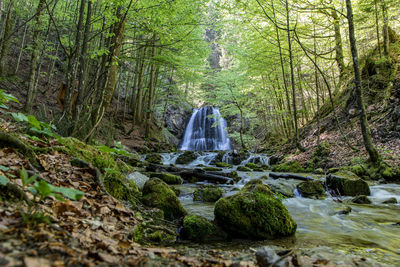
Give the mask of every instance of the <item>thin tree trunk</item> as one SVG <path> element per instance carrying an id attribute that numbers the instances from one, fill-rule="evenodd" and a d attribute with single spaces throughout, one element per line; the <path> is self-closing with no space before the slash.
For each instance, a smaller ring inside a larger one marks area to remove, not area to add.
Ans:
<path id="1" fill-rule="evenodd" d="M 35 98 L 36 93 L 35 90 L 35 76 L 37 69 L 38 60 L 39 54 L 39 39 L 41 31 L 41 17 L 44 5 L 45 5 L 45 0 L 40 0 L 38 6 L 37 11 L 36 22 L 35 26 L 32 40 L 33 44 L 32 46 L 31 65 L 29 79 L 29 83 L 28 94 L 25 106 L 24 110 L 28 113 L 30 113 L 32 109 Z"/>
<path id="2" fill-rule="evenodd" d="M 340 20 L 336 11 L 337 10 L 332 10 L 331 15 L 333 19 L 335 38 L 335 56 L 337 64 L 339 69 L 340 75 L 341 78 L 343 74 L 345 69 L 344 57 L 343 50 L 343 46 L 341 34 L 340 24 Z"/>
<path id="3" fill-rule="evenodd" d="M 24 51 L 26 36 L 27 31 L 28 27 L 28 25 L 26 25 L 24 29 L 23 37 L 22 40 L 20 50 L 18 57 L 17 63 L 14 71 L 14 74 L 17 74 L 19 69 L 19 66 L 21 61 L 22 55 Z"/>
<path id="4" fill-rule="evenodd" d="M 370 159 L 373 164 L 377 164 L 380 160 L 380 156 L 373 143 L 369 126 L 367 118 L 366 113 L 365 107 L 363 102 L 361 86 L 361 78 L 358 59 L 358 54 L 355 33 L 353 18 L 353 14 L 351 0 L 346 0 L 347 13 L 347 17 L 349 26 L 349 35 L 351 50 L 353 61 L 353 65 L 355 77 L 355 96 L 357 99 L 358 106 L 360 110 L 360 119 L 361 129 L 363 137 L 365 147 L 370 157 Z"/>
<path id="5" fill-rule="evenodd" d="M 382 56 L 380 41 L 380 37 L 379 20 L 379 10 L 377 6 L 377 1 L 379 0 L 374 0 L 375 17 L 376 26 L 377 42 L 378 43 L 377 45 L 379 53 L 380 59 Z"/>
<path id="6" fill-rule="evenodd" d="M 390 43 L 388 29 L 388 20 L 387 9 L 385 0 L 381 0 L 381 4 L 383 20 L 383 30 L 384 54 L 386 56 L 388 56 L 390 51 Z"/>
<path id="7" fill-rule="evenodd" d="M 155 87 L 155 80 L 156 74 L 155 76 L 156 69 L 155 65 L 156 47 L 156 34 L 153 34 L 153 37 L 151 59 L 152 60 L 150 74 L 149 91 L 147 109 L 146 116 L 145 137 L 149 137 L 150 132 L 150 128 L 153 112 L 153 102 Z"/>
<path id="8" fill-rule="evenodd" d="M 4 76 L 5 72 L 5 68 L 6 60 L 8 53 L 10 41 L 11 41 L 9 37 L 11 29 L 11 22 L 12 24 L 11 13 L 12 7 L 14 3 L 14 0 L 10 0 L 7 10 L 6 16 L 4 24 L 4 31 L 2 39 L 0 55 L 0 77 Z"/>

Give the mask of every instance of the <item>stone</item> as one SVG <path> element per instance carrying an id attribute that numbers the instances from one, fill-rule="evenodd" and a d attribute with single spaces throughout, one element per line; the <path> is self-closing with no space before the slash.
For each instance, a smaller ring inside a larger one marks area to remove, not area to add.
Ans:
<path id="1" fill-rule="evenodd" d="M 187 215 L 184 219 L 183 223 L 182 236 L 187 239 L 194 241 L 203 241 L 212 234 L 215 230 L 215 226 L 209 221 L 205 218 L 197 215 Z"/>
<path id="2" fill-rule="evenodd" d="M 236 171 L 232 171 L 232 172 L 227 173 L 227 177 L 231 178 L 236 182 L 240 181 L 241 178 Z"/>
<path id="3" fill-rule="evenodd" d="M 341 172 L 343 171 L 333 174 L 329 174 L 326 178 L 326 184 L 327 188 L 339 195 L 344 196 L 370 195 L 370 189 L 367 182 L 361 179 L 352 172 Z"/>
<path id="4" fill-rule="evenodd" d="M 194 161 L 198 156 L 194 151 L 186 151 L 178 157 L 175 163 L 178 164 L 188 164 Z"/>
<path id="5" fill-rule="evenodd" d="M 233 195 L 221 199 L 216 202 L 214 212 L 216 223 L 229 234 L 234 237 L 239 237 L 260 240 L 284 237 L 293 235 L 296 231 L 297 225 L 290 215 L 287 209 L 280 200 L 275 197 L 269 187 L 263 184 L 261 180 L 254 180 L 247 183 L 240 191 Z"/>
<path id="6" fill-rule="evenodd" d="M 251 172 L 253 170 L 249 168 L 244 166 L 238 166 L 237 169 L 237 171 L 247 172 Z"/>
<path id="7" fill-rule="evenodd" d="M 314 170 L 315 175 L 316 174 L 323 175 L 324 174 L 324 170 L 322 168 L 318 168 Z"/>
<path id="8" fill-rule="evenodd" d="M 159 178 L 165 182 L 165 183 L 174 185 L 175 184 L 182 184 L 183 182 L 182 178 L 179 176 L 173 174 L 167 173 L 151 173 L 149 174 L 151 178 L 155 178 L 153 177 Z"/>
<path id="9" fill-rule="evenodd" d="M 150 178 L 145 184 L 143 188 L 143 195 L 142 200 L 143 204 L 148 206 L 157 208 L 163 211 L 165 219 L 170 220 L 178 219 L 184 216 L 186 212 L 177 197 L 175 193 L 165 182 L 158 178 Z"/>
<path id="10" fill-rule="evenodd" d="M 357 204 L 370 204 L 372 203 L 370 199 L 366 196 L 364 195 L 361 195 L 357 196 L 351 199 L 351 202 Z"/>
<path id="11" fill-rule="evenodd" d="M 382 200 L 382 204 L 397 204 L 398 202 L 396 198 L 392 197 L 387 199 L 383 201 Z"/>
<path id="12" fill-rule="evenodd" d="M 162 163 L 162 158 L 160 154 L 154 153 L 152 154 L 147 155 L 145 159 L 147 162 L 159 165 L 163 164 Z"/>
<path id="13" fill-rule="evenodd" d="M 256 258 L 258 266 L 263 267 L 268 267 L 272 266 L 279 267 L 285 267 L 290 266 L 288 258 L 285 258 L 279 261 L 281 257 L 277 255 L 277 253 L 271 248 L 267 247 L 263 247 L 256 251 Z"/>
<path id="14" fill-rule="evenodd" d="M 127 179 L 133 181 L 137 186 L 139 190 L 142 190 L 144 186 L 144 184 L 150 179 L 147 176 L 139 172 L 133 172 L 127 176 Z"/>
<path id="15" fill-rule="evenodd" d="M 221 198 L 222 196 L 222 189 L 214 185 L 204 185 L 194 191 L 193 195 L 193 199 L 194 201 L 211 202 L 215 202 Z"/>
<path id="16" fill-rule="evenodd" d="M 323 183 L 321 181 L 317 180 L 313 180 L 311 181 L 305 181 L 298 184 L 296 188 L 302 197 L 319 199 L 324 198 L 325 194 L 325 191 L 323 187 Z"/>
<path id="17" fill-rule="evenodd" d="M 305 170 L 297 160 L 292 160 L 276 165 L 272 166 L 272 171 L 277 172 L 289 172 L 298 173 L 305 172 Z"/>
<path id="18" fill-rule="evenodd" d="M 217 162 L 214 164 L 218 167 L 223 168 L 232 168 L 232 165 L 228 163 L 222 162 Z"/>
<path id="19" fill-rule="evenodd" d="M 245 164 L 245 167 L 249 168 L 253 170 L 259 169 L 258 165 L 254 163 L 249 163 Z"/>
<path id="20" fill-rule="evenodd" d="M 222 171 L 222 169 L 221 168 L 209 167 L 204 167 L 203 170 L 206 171 Z"/>

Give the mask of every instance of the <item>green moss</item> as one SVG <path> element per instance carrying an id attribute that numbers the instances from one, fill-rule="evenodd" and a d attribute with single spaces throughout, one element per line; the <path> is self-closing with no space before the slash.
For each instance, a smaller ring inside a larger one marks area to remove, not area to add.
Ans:
<path id="1" fill-rule="evenodd" d="M 248 172 L 253 171 L 249 168 L 244 166 L 238 166 L 237 169 L 237 171 Z"/>
<path id="2" fill-rule="evenodd" d="M 179 197 L 181 193 L 181 189 L 180 189 L 175 186 L 170 186 L 172 185 L 168 186 L 173 190 L 176 196 Z"/>
<path id="3" fill-rule="evenodd" d="M 325 194 L 325 191 L 323 187 L 323 183 L 321 181 L 315 180 L 313 181 L 306 181 L 301 183 L 297 185 L 297 188 L 300 194 L 304 197 L 310 198 L 314 198 L 319 199 L 324 198 Z"/>
<path id="4" fill-rule="evenodd" d="M 253 170 L 255 170 L 259 168 L 257 164 L 253 163 L 248 163 L 244 165 L 246 166 L 245 167 L 249 168 Z"/>
<path id="5" fill-rule="evenodd" d="M 193 199 L 194 201 L 211 202 L 215 202 L 222 197 L 222 189 L 214 185 L 204 185 L 194 191 L 193 196 L 194 196 Z"/>
<path id="6" fill-rule="evenodd" d="M 216 162 L 216 164 L 214 164 L 218 167 L 225 168 L 232 168 L 232 165 L 228 163 L 222 162 Z"/>
<path id="7" fill-rule="evenodd" d="M 254 239 L 265 239 L 276 238 L 293 235 L 295 233 L 297 226 L 286 208 L 279 199 L 275 198 L 268 186 L 263 185 L 261 181 L 257 180 L 247 184 L 244 188 L 234 195 L 218 200 L 215 206 L 214 212 L 216 221 L 222 228 L 235 237 L 242 237 Z"/>
<path id="8" fill-rule="evenodd" d="M 204 167 L 203 170 L 206 171 L 222 171 L 222 169 L 221 168 L 209 167 Z"/>
<path id="9" fill-rule="evenodd" d="M 154 177 L 159 178 L 168 184 L 182 184 L 183 181 L 181 177 L 179 176 L 168 173 L 149 173 L 150 177 Z"/>
<path id="10" fill-rule="evenodd" d="M 178 219 L 186 214 L 186 212 L 182 206 L 173 190 L 163 181 L 157 178 L 152 178 L 146 182 L 143 189 L 143 195 L 142 200 L 145 205 L 158 208 L 164 212 L 165 219 L 170 220 Z"/>
<path id="11" fill-rule="evenodd" d="M 130 166 L 119 160 L 116 160 L 114 156 L 110 153 L 101 151 L 94 146 L 89 145 L 75 138 L 69 137 L 67 138 L 59 138 L 59 142 L 64 146 L 56 149 L 76 158 L 81 159 L 90 163 L 102 171 L 108 168 L 118 170 L 125 173 L 132 172 L 133 168 Z"/>
<path id="12" fill-rule="evenodd" d="M 338 171 L 334 175 L 330 174 L 326 177 L 326 183 L 327 187 L 335 192 L 340 195 L 345 196 L 369 195 L 370 195 L 370 189 L 367 183 L 361 179 L 353 173 L 349 171 Z"/>
<path id="13" fill-rule="evenodd" d="M 370 204 L 372 203 L 370 199 L 366 196 L 364 195 L 360 195 L 355 197 L 351 200 L 352 203 L 361 204 Z"/>
<path id="14" fill-rule="evenodd" d="M 144 245 L 157 244 L 161 244 L 168 245 L 172 244 L 176 241 L 177 235 L 172 230 L 164 229 L 163 229 L 159 227 L 154 227 L 145 223 L 141 223 L 141 224 L 135 226 L 134 230 L 131 233 L 131 237 L 133 241 Z"/>
<path id="15" fill-rule="evenodd" d="M 117 199 L 123 201 L 128 201 L 132 206 L 132 207 L 136 208 L 136 204 L 140 195 L 137 187 L 135 183 L 125 178 L 122 174 L 118 173 L 114 173 L 109 175 L 106 175 L 103 182 L 106 189 L 108 193 Z"/>
<path id="16" fill-rule="evenodd" d="M 272 168 L 272 171 L 279 172 L 292 172 L 296 173 L 305 172 L 305 170 L 297 160 L 292 160 L 276 165 L 275 164 Z"/>
<path id="17" fill-rule="evenodd" d="M 162 158 L 160 154 L 154 153 L 152 154 L 150 154 L 146 156 L 146 161 L 153 164 L 161 165 L 162 163 Z"/>
<path id="18" fill-rule="evenodd" d="M 231 178 L 236 182 L 238 182 L 241 178 L 236 171 L 232 171 L 233 172 L 229 172 L 227 175 L 227 177 Z"/>
<path id="19" fill-rule="evenodd" d="M 198 155 L 193 151 L 186 151 L 176 159 L 176 164 L 187 164 L 194 161 L 197 157 Z"/>
<path id="20" fill-rule="evenodd" d="M 183 227 L 183 236 L 188 239 L 195 241 L 203 241 L 215 231 L 215 226 L 205 218 L 197 215 L 189 215 L 184 218 Z"/>

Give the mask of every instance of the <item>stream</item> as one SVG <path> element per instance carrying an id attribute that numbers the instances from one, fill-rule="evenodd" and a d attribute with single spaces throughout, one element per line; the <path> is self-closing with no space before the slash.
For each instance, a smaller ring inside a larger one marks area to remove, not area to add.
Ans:
<path id="1" fill-rule="evenodd" d="M 342 202 L 335 201 L 329 194 L 324 200 L 318 200 L 301 197 L 296 191 L 295 186 L 301 181 L 290 179 L 272 179 L 268 177 L 268 172 L 238 172 L 241 179 L 238 183 L 231 185 L 219 185 L 222 189 L 225 196 L 232 195 L 249 181 L 255 179 L 262 179 L 264 184 L 286 188 L 294 193 L 294 197 L 288 198 L 283 198 L 283 202 L 298 225 L 295 237 L 285 239 L 261 241 L 246 241 L 240 240 L 222 244 L 218 243 L 204 245 L 210 248 L 241 249 L 256 248 L 267 245 L 273 245 L 290 249 L 295 248 L 300 251 L 312 251 L 322 257 L 337 257 L 338 262 L 346 262 L 345 256 L 358 256 L 373 259 L 379 262 L 395 266 L 400 266 L 400 204 L 381 204 L 385 200 L 394 197 L 400 203 L 400 184 L 370 184 L 372 205 L 364 205 L 349 203 L 350 197 L 341 197 Z M 205 203 L 193 201 L 193 190 L 202 183 L 187 183 L 177 186 L 181 191 L 179 198 L 188 213 L 200 215 L 211 220 L 214 218 L 214 203 Z M 186 165 L 176 165 L 180 167 L 192 168 L 200 164 L 210 166 L 217 153 L 208 152 L 203 154 L 194 161 Z M 177 158 L 182 153 L 162 153 L 163 165 L 174 164 Z M 241 165 L 258 158 L 259 162 L 268 163 L 266 156 L 251 155 L 249 159 L 241 163 Z M 348 214 L 338 214 L 338 211 L 344 210 L 349 207 L 353 210 Z M 224 172 L 235 170 L 237 166 L 231 168 L 223 168 Z M 323 176 L 306 174 L 317 179 L 323 179 Z"/>

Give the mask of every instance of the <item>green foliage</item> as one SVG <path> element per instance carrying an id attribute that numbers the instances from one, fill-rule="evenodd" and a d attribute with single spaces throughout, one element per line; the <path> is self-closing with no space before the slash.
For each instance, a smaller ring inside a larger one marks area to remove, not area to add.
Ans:
<path id="1" fill-rule="evenodd" d="M 297 160 L 292 160 L 276 165 L 272 166 L 272 171 L 281 172 L 291 172 L 298 173 L 305 172 L 305 170 Z"/>
<path id="2" fill-rule="evenodd" d="M 4 91 L 0 89 L 0 110 L 2 113 L 1 109 L 8 109 L 8 106 L 6 104 L 11 101 L 18 103 L 20 102 L 13 96 L 13 95 L 5 93 Z"/>
<path id="3" fill-rule="evenodd" d="M 41 121 L 38 121 L 35 116 L 31 115 L 26 116 L 25 114 L 21 113 L 11 113 L 12 116 L 16 122 L 22 122 L 27 124 L 30 128 L 30 132 L 48 137 L 59 137 L 58 135 L 53 132 L 57 130 L 55 126 L 46 123 Z"/>

